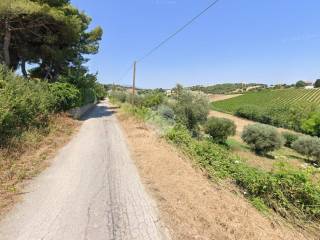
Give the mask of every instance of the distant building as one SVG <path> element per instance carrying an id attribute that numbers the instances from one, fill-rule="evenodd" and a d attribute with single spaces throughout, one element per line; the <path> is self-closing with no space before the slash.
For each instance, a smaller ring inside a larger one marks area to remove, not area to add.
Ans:
<path id="1" fill-rule="evenodd" d="M 314 89 L 314 85 L 313 82 L 309 81 L 305 81 L 306 84 L 305 89 Z"/>

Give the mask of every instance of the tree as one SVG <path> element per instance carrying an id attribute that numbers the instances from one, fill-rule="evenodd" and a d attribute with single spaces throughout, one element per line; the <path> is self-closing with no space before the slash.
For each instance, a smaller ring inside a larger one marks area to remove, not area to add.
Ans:
<path id="1" fill-rule="evenodd" d="M 222 118 L 210 117 L 204 127 L 206 133 L 210 135 L 212 140 L 217 143 L 225 144 L 228 137 L 230 136 L 234 136 L 236 132 L 236 126 L 233 121 L 228 119 Z"/>
<path id="2" fill-rule="evenodd" d="M 317 79 L 315 83 L 314 84 L 315 89 L 316 88 L 320 88 L 320 79 Z"/>
<path id="3" fill-rule="evenodd" d="M 296 85 L 297 88 L 301 88 L 307 86 L 306 82 L 301 80 L 297 82 Z"/>
<path id="4" fill-rule="evenodd" d="M 296 141 L 292 144 L 292 148 L 298 152 L 299 153 L 307 156 L 310 161 L 311 156 L 312 157 L 315 159 L 313 159 L 318 165 L 320 162 L 320 139 L 316 137 L 304 136 L 302 136 Z"/>
<path id="5" fill-rule="evenodd" d="M 83 54 L 93 54 L 97 52 L 98 48 L 98 43 L 102 35 L 102 31 L 99 27 L 89 32 L 87 30 L 91 20 L 90 18 L 71 5 L 68 0 L 1 0 L 0 5 L 0 38 L 4 40 L 0 42 L 2 49 L 0 59 L 10 68 L 15 69 L 20 65 L 24 74 L 27 74 L 25 67 L 26 63 L 39 65 L 36 69 L 32 71 L 34 77 L 54 79 L 61 73 L 65 73 L 68 67 L 73 65 L 77 61 L 85 61 Z"/>
<path id="6" fill-rule="evenodd" d="M 209 105 L 209 101 L 206 96 L 200 93 L 196 94 L 190 91 L 185 90 L 181 90 L 178 97 L 176 101 L 173 105 L 173 109 L 176 115 L 176 119 L 187 127 L 191 131 L 195 134 L 197 133 L 199 123 L 204 123 L 207 119 L 210 107 Z"/>
<path id="7" fill-rule="evenodd" d="M 247 143 L 257 154 L 261 155 L 265 155 L 269 152 L 276 150 L 282 147 L 284 143 L 284 141 L 281 135 L 277 132 L 276 128 L 267 125 L 259 124 L 254 124 L 252 125 L 246 126 L 242 134 L 242 137 L 243 141 Z"/>

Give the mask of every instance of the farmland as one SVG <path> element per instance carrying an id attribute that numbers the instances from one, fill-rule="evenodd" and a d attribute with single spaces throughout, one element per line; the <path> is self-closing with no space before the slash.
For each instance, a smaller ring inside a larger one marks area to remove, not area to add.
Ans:
<path id="1" fill-rule="evenodd" d="M 268 90 L 249 93 L 234 98 L 212 103 L 212 107 L 216 110 L 233 114 L 245 118 L 259 122 L 285 128 L 291 129 L 302 132 L 309 133 L 304 130 L 302 126 L 304 121 L 309 118 L 311 113 L 316 112 L 320 103 L 320 89 L 310 89 L 312 90 L 291 88 L 290 89 Z"/>
<path id="2" fill-rule="evenodd" d="M 245 105 L 255 105 L 261 107 L 283 106 L 305 104 L 311 105 L 320 104 L 320 89 L 314 89 L 310 90 L 304 89 L 293 89 L 275 90 L 269 90 L 258 92 L 248 93 L 244 95 L 234 98 L 226 100 L 213 103 L 214 108 L 225 112 L 234 113 L 240 106 Z"/>

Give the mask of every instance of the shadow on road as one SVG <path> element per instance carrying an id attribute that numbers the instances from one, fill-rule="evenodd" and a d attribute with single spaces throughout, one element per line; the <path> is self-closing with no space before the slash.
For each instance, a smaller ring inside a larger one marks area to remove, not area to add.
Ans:
<path id="1" fill-rule="evenodd" d="M 91 119 L 95 119 L 104 117 L 113 115 L 116 112 L 111 109 L 115 109 L 114 107 L 110 108 L 109 108 L 106 106 L 97 105 L 96 107 L 95 107 L 83 116 L 80 120 L 81 121 L 85 121 Z"/>

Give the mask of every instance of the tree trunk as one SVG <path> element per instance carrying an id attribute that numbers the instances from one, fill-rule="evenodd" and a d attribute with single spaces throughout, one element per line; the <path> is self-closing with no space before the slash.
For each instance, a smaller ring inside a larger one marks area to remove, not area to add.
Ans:
<path id="1" fill-rule="evenodd" d="M 22 60 L 21 65 L 21 70 L 24 77 L 27 78 L 28 76 L 28 74 L 26 70 L 26 64 L 25 60 Z"/>
<path id="2" fill-rule="evenodd" d="M 8 21 L 6 18 L 5 23 L 5 32 L 3 48 L 4 60 L 5 63 L 9 68 L 11 64 L 10 55 L 9 49 L 11 40 L 11 35 L 10 26 Z"/>

